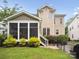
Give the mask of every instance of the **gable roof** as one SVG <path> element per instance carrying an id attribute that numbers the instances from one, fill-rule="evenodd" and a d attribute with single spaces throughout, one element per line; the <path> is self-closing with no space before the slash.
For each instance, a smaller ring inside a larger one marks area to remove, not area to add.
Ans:
<path id="1" fill-rule="evenodd" d="M 3 20 L 8 20 L 19 15 L 20 15 L 24 14 L 36 19 L 39 21 L 40 21 L 42 20 L 38 17 L 29 13 L 29 12 L 28 12 L 23 11 L 19 12 L 8 17 Z"/>
<path id="2" fill-rule="evenodd" d="M 70 22 L 69 22 L 68 26 L 72 23 L 79 14 L 76 14 L 74 17 L 70 18 Z"/>

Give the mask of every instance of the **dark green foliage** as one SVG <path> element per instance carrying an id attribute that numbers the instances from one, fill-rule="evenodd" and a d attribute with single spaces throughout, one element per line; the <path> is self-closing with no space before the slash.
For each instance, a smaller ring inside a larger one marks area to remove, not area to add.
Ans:
<path id="1" fill-rule="evenodd" d="M 65 30 L 65 34 L 68 35 L 68 27 L 66 25 Z"/>
<path id="2" fill-rule="evenodd" d="M 4 44 L 2 44 L 5 38 L 4 35 L 0 34 L 0 47 L 4 46 L 2 45 Z"/>
<path id="3" fill-rule="evenodd" d="M 10 16 L 18 12 L 16 11 L 19 11 L 20 7 L 18 7 L 18 4 L 16 4 L 12 7 L 8 7 L 8 0 L 4 0 L 6 1 L 3 1 L 3 5 L 0 5 L 0 21 L 1 21 L 5 18 Z"/>
<path id="4" fill-rule="evenodd" d="M 57 44 L 66 45 L 68 40 L 69 40 L 69 37 L 66 35 L 61 35 L 57 36 L 44 36 L 49 40 L 49 44 Z"/>
<path id="5" fill-rule="evenodd" d="M 58 38 L 59 43 L 62 45 L 66 45 L 69 40 L 69 37 L 66 35 L 59 35 Z"/>
<path id="6" fill-rule="evenodd" d="M 54 43 L 52 44 L 57 43 L 57 36 L 45 36 L 49 41 L 50 44 Z"/>

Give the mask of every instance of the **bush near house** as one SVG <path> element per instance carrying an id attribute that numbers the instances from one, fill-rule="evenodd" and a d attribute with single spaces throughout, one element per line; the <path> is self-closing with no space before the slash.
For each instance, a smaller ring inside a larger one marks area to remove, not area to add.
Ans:
<path id="1" fill-rule="evenodd" d="M 57 36 L 47 36 L 45 37 L 49 40 L 49 44 L 54 44 L 55 45 L 56 44 L 58 46 L 62 45 L 66 45 L 69 40 L 69 37 L 66 35 L 61 35 Z"/>
<path id="2" fill-rule="evenodd" d="M 16 43 L 17 43 L 15 38 L 12 37 L 14 36 L 9 35 L 11 36 L 6 37 L 8 38 L 3 42 L 4 45 L 8 47 L 12 47 L 16 45 Z"/>
<path id="3" fill-rule="evenodd" d="M 69 42 L 69 37 L 66 35 L 59 35 L 58 37 L 58 41 L 61 47 L 61 49 L 65 51 L 65 45 L 67 45 L 68 40 Z"/>
<path id="4" fill-rule="evenodd" d="M 66 35 L 59 35 L 58 38 L 58 42 L 62 45 L 66 45 L 69 40 L 69 37 Z"/>
<path id="5" fill-rule="evenodd" d="M 25 46 L 26 44 L 26 39 L 25 38 L 21 38 L 19 43 L 21 47 L 22 46 Z"/>
<path id="6" fill-rule="evenodd" d="M 56 44 L 57 42 L 57 36 L 44 36 L 49 40 L 49 44 Z"/>
<path id="7" fill-rule="evenodd" d="M 32 47 L 38 47 L 40 44 L 40 39 L 39 39 L 35 37 L 31 37 L 28 42 L 29 46 Z"/>
<path id="8" fill-rule="evenodd" d="M 3 45 L 3 42 L 5 38 L 4 35 L 0 34 L 0 47 L 4 46 Z"/>

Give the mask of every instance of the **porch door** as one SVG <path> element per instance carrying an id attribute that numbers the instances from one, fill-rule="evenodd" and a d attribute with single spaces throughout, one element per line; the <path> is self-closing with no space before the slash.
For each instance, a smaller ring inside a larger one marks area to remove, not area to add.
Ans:
<path id="1" fill-rule="evenodd" d="M 20 34 L 20 38 L 23 38 L 28 39 L 28 23 L 20 23 L 20 32 L 19 30 Z"/>

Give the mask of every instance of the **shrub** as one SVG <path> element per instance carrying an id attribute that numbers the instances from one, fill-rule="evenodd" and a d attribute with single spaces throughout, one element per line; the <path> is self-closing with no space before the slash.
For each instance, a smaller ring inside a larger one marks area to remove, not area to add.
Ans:
<path id="1" fill-rule="evenodd" d="M 14 36 L 9 35 L 11 36 L 6 37 L 8 38 L 2 43 L 5 45 L 11 47 L 11 46 L 15 46 L 16 44 L 17 43 L 15 38 L 12 37 Z"/>
<path id="2" fill-rule="evenodd" d="M 50 44 L 55 43 L 57 43 L 57 36 L 45 36 L 49 41 Z"/>
<path id="3" fill-rule="evenodd" d="M 35 37 L 31 37 L 28 42 L 30 47 L 38 47 L 40 44 L 40 39 L 39 39 Z"/>
<path id="4" fill-rule="evenodd" d="M 1 33 L 0 35 L 0 40 L 3 40 L 4 38 L 4 37 Z"/>
<path id="5" fill-rule="evenodd" d="M 4 45 L 2 44 L 5 38 L 4 35 L 0 34 L 0 47 Z"/>
<path id="6" fill-rule="evenodd" d="M 69 37 L 66 35 L 59 35 L 58 37 L 58 41 L 59 41 L 61 45 L 66 45 L 67 43 L 68 40 L 69 42 Z"/>
<path id="7" fill-rule="evenodd" d="M 25 38 L 21 38 L 19 43 L 21 46 L 25 46 L 26 44 L 26 39 Z"/>

